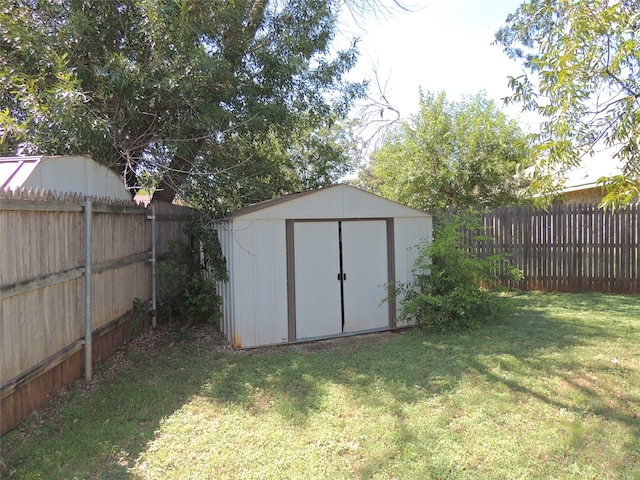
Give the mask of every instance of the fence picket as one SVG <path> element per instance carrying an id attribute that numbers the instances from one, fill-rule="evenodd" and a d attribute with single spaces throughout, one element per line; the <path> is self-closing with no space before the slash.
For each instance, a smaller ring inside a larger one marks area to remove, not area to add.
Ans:
<path id="1" fill-rule="evenodd" d="M 496 252 L 508 254 L 510 263 L 523 271 L 523 281 L 513 284 L 505 280 L 506 285 L 526 290 L 561 291 L 575 292 L 592 291 L 619 293 L 640 293 L 640 204 L 631 204 L 614 212 L 602 210 L 595 205 L 581 204 L 577 205 L 552 205 L 548 211 L 536 210 L 528 206 L 503 208 L 483 214 L 483 233 L 491 238 L 483 241 L 472 240 L 472 234 L 466 235 L 468 248 L 481 259 Z"/>
<path id="2" fill-rule="evenodd" d="M 83 368 L 82 357 L 70 357 L 80 350 L 74 347 L 82 342 L 84 330 L 84 280 L 82 272 L 84 257 L 84 214 L 82 210 L 83 197 L 78 194 L 22 189 L 14 191 L 0 191 L 0 243 L 2 247 L 0 298 L 0 361 L 2 365 L 0 372 L 0 434 L 15 425 L 34 409 L 44 404 L 51 394 L 68 382 L 80 376 Z M 131 318 L 135 298 L 145 302 L 150 298 L 151 280 L 149 258 L 151 243 L 147 208 L 128 202 L 95 199 L 93 225 L 93 264 L 102 268 L 93 272 L 93 331 L 119 331 L 110 336 L 106 333 L 94 351 L 94 362 L 103 358 L 128 339 L 127 326 L 122 323 Z M 168 256 L 170 240 L 188 240 L 184 227 L 193 210 L 169 205 L 161 208 L 166 215 L 161 229 L 162 245 L 158 247 L 159 255 Z M 16 405 L 17 410 L 8 409 L 6 405 Z M 38 387 L 32 387 L 31 381 L 37 382 Z"/>

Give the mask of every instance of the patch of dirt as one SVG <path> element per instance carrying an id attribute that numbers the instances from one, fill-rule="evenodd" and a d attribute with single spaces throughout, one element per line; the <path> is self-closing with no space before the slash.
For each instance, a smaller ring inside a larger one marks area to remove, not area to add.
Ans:
<path id="1" fill-rule="evenodd" d="M 305 351 L 323 350 L 332 348 L 347 347 L 358 348 L 369 345 L 386 343 L 388 341 L 398 335 L 406 333 L 406 330 L 398 330 L 394 331 L 389 331 L 366 333 L 362 334 L 337 337 L 321 340 L 297 343 L 293 345 L 294 348 Z"/>

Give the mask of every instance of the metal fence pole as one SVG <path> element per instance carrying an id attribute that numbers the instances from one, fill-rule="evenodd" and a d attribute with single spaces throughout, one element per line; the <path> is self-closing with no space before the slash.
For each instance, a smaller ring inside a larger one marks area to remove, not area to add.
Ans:
<path id="1" fill-rule="evenodd" d="M 157 324 L 157 289 L 156 272 L 157 250 L 157 224 L 156 207 L 153 203 L 150 205 L 151 211 L 151 244 L 152 242 L 151 251 L 151 260 L 150 258 L 152 273 L 151 271 L 152 282 L 151 287 L 152 292 L 151 305 L 152 328 L 156 328 Z"/>
<path id="2" fill-rule="evenodd" d="M 84 342 L 85 380 L 87 382 L 91 381 L 92 377 L 92 202 L 91 197 L 85 195 L 84 206 L 85 232 L 85 265 L 84 269 L 85 281 L 85 338 Z"/>

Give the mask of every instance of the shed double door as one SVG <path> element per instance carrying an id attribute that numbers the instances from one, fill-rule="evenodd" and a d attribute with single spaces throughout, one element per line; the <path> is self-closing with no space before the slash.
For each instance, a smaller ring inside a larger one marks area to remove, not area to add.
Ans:
<path id="1" fill-rule="evenodd" d="M 336 335 L 346 333 L 389 327 L 389 315 L 388 304 L 382 301 L 387 297 L 388 269 L 387 225 L 385 220 L 334 221 L 294 222 L 295 306 L 296 338 L 301 339 Z"/>

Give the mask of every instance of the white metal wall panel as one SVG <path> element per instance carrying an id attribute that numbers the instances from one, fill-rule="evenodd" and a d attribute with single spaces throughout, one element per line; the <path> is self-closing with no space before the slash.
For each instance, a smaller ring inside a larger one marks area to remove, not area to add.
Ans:
<path id="1" fill-rule="evenodd" d="M 247 336 L 246 330 L 249 326 L 246 319 L 250 317 L 251 311 L 247 313 L 247 303 L 251 304 L 248 308 L 252 310 L 254 302 L 253 298 L 248 298 L 252 293 L 247 289 L 248 279 L 246 274 L 250 272 L 245 256 L 245 247 L 251 247 L 248 241 L 247 229 L 250 222 L 243 220 L 233 220 L 229 233 L 231 245 L 230 246 L 233 252 L 233 264 L 231 268 L 233 276 L 231 283 L 233 291 L 233 308 L 234 314 L 231 321 L 232 325 L 229 339 L 234 347 L 239 347 L 243 346 Z"/>
<path id="2" fill-rule="evenodd" d="M 276 302 L 274 289 L 273 274 L 275 266 L 274 257 L 275 255 L 272 222 L 268 221 L 258 221 L 253 224 L 254 238 L 254 273 L 252 285 L 256 307 L 254 313 L 253 322 L 255 326 L 255 344 L 268 344 L 273 343 L 273 320 L 274 306 Z"/>
<path id="3" fill-rule="evenodd" d="M 387 303 L 383 301 L 387 295 L 388 274 L 386 220 L 378 220 L 374 221 L 342 221 L 342 240 L 343 270 L 346 276 L 344 283 L 344 332 L 353 332 L 389 327 L 389 312 Z"/>
<path id="4" fill-rule="evenodd" d="M 226 237 L 227 247 L 231 255 L 227 259 L 227 266 L 229 274 L 229 285 L 228 285 L 230 300 L 228 308 L 230 317 L 227 322 L 229 329 L 227 336 L 230 342 L 237 331 L 238 313 L 237 305 L 238 303 L 238 263 L 236 260 L 236 256 L 235 240 L 233 236 L 233 227 L 236 222 L 231 222 Z"/>
<path id="5" fill-rule="evenodd" d="M 247 347 L 279 343 L 287 340 L 287 307 L 286 250 L 284 222 L 279 220 L 240 220 L 230 222 L 229 231 L 224 234 L 228 268 L 230 277 L 227 295 L 227 305 L 224 310 L 229 319 L 225 319 L 226 335 L 234 347 Z"/>
<path id="6" fill-rule="evenodd" d="M 405 216 L 419 216 L 421 213 L 408 207 L 353 187 L 345 186 L 342 192 L 344 205 L 343 218 L 391 218 Z"/>
<path id="7" fill-rule="evenodd" d="M 257 306 L 255 314 L 256 334 L 256 345 L 279 343 L 287 340 L 288 333 L 287 324 L 287 308 L 286 245 L 284 222 L 279 220 L 255 222 L 255 288 Z"/>
<path id="8" fill-rule="evenodd" d="M 396 282 L 407 283 L 413 278 L 412 274 L 413 268 L 421 249 L 424 245 L 425 238 L 429 243 L 431 240 L 431 218 L 426 216 L 419 218 L 398 218 L 394 219 L 395 268 L 395 274 Z M 396 301 L 397 314 L 399 315 L 400 311 L 400 301 Z M 403 325 L 399 321 L 397 325 Z"/>
<path id="9" fill-rule="evenodd" d="M 341 305 L 340 303 L 339 256 L 338 227 L 337 222 L 295 222 L 294 228 L 295 293 L 296 317 L 296 335 L 298 339 L 310 338 L 334 335 L 342 333 Z"/>
<path id="10" fill-rule="evenodd" d="M 233 257 L 233 251 L 230 247 L 231 243 L 231 239 L 230 230 L 232 222 L 221 222 L 216 226 L 216 230 L 222 253 L 225 258 L 229 281 L 217 283 L 217 290 L 222 299 L 222 308 L 221 331 L 230 339 L 232 334 L 231 327 L 231 321 L 233 318 L 233 293 L 232 282 L 235 276 L 231 270 L 235 264 Z"/>
<path id="11" fill-rule="evenodd" d="M 235 305 L 236 311 L 236 323 L 232 344 L 236 347 L 242 347 L 256 345 L 256 326 L 255 322 L 257 302 L 255 287 L 256 268 L 255 261 L 256 252 L 255 239 L 255 222 L 251 220 L 235 220 L 233 229 L 235 261 L 235 272 L 238 279 L 234 282 L 236 299 Z"/>
<path id="12" fill-rule="evenodd" d="M 317 193 L 333 193 L 328 195 L 320 195 L 321 198 L 315 195 L 309 195 L 264 209 L 253 212 L 245 216 L 248 218 L 265 219 L 273 218 L 284 219 L 312 219 L 335 218 L 341 218 L 344 213 L 344 202 L 343 195 L 338 192 L 324 192 L 320 191 Z"/>

